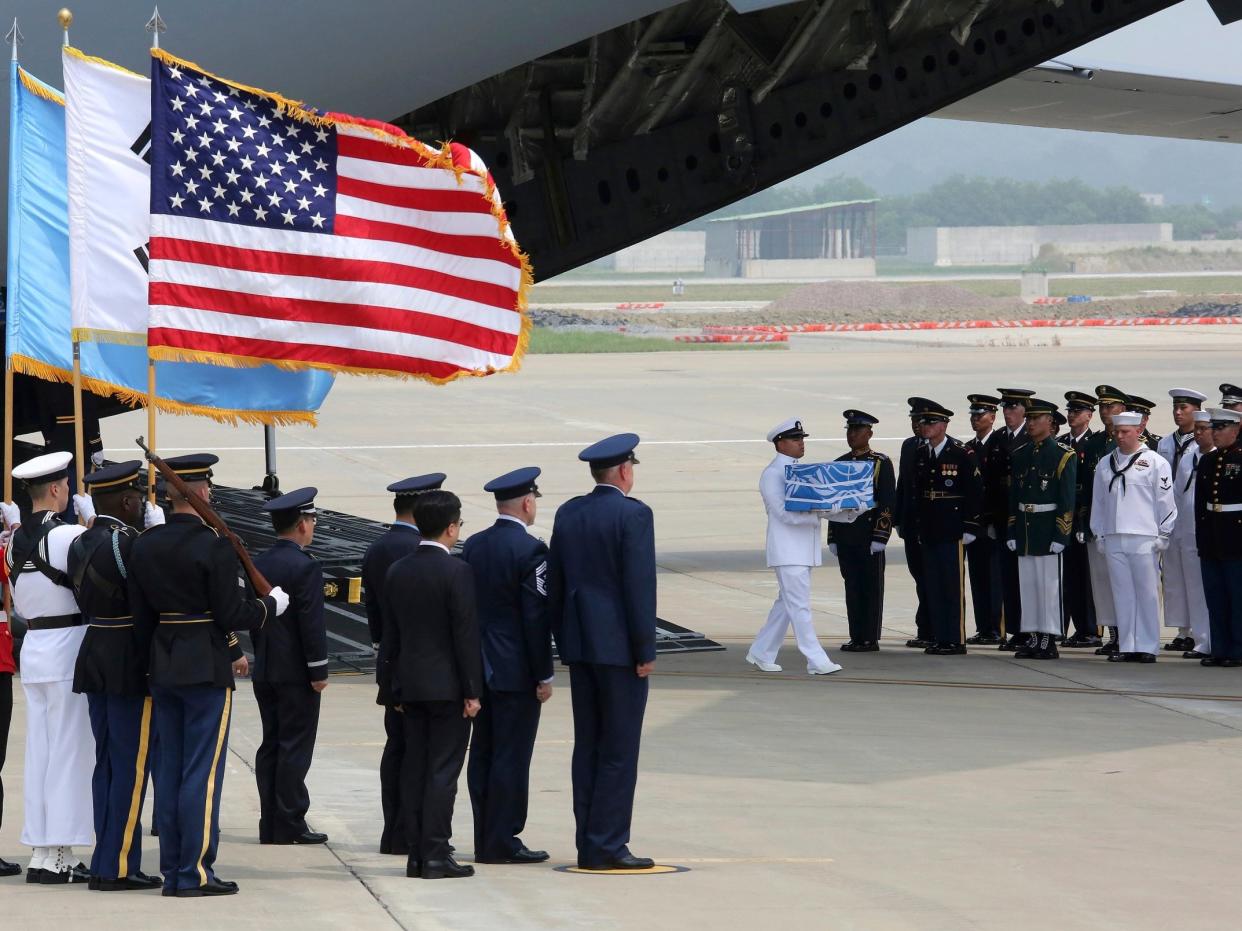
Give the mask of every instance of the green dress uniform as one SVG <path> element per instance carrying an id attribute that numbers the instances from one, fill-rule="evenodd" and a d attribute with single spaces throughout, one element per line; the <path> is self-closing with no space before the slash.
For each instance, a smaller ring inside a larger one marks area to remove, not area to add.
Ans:
<path id="1" fill-rule="evenodd" d="M 1067 646 L 1099 646 L 1099 641 L 1097 624 L 1092 595 L 1089 562 L 1089 504 L 1095 465 L 1088 465 L 1088 454 L 1091 443 L 1098 434 L 1088 428 L 1076 439 L 1069 430 L 1058 437 L 1058 442 L 1074 452 L 1077 462 L 1073 533 L 1062 561 L 1063 583 L 1063 602 L 1062 631 L 1067 636 L 1072 621 L 1075 633 L 1063 644 Z"/>

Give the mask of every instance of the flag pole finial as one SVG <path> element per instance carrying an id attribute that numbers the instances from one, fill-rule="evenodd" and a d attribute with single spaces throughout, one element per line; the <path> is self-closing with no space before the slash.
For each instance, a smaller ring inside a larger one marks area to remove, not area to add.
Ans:
<path id="1" fill-rule="evenodd" d="M 63 31 L 63 45 L 69 46 L 69 29 L 73 21 L 73 14 L 71 10 L 67 8 L 62 8 L 58 11 L 57 18 L 59 23 Z"/>
<path id="2" fill-rule="evenodd" d="M 11 61 L 18 61 L 18 46 L 25 40 L 20 30 L 16 16 L 10 29 L 6 34 L 5 41 L 12 46 Z"/>
<path id="3" fill-rule="evenodd" d="M 155 6 L 152 16 L 145 26 L 146 31 L 151 32 L 153 36 L 152 44 L 154 48 L 160 48 L 160 34 L 166 31 L 167 27 L 159 13 L 158 6 Z"/>

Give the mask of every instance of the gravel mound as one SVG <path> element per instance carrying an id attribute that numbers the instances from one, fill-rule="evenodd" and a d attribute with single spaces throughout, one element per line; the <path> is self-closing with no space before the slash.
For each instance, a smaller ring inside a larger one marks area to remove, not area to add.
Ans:
<path id="1" fill-rule="evenodd" d="M 917 310 L 928 319 L 938 319 L 947 314 L 956 315 L 963 311 L 990 311 L 1009 310 L 1022 305 L 1017 299 L 989 297 L 950 283 L 918 283 L 906 285 L 886 284 L 875 282 L 840 282 L 828 281 L 805 285 L 786 294 L 768 306 L 767 311 L 776 314 L 798 315 L 812 313 L 821 316 L 849 319 L 887 313 Z"/>
<path id="2" fill-rule="evenodd" d="M 1183 306 L 1173 311 L 1170 315 L 1176 317 L 1229 317 L 1242 316 L 1242 304 L 1236 303 L 1225 304 L 1206 302 L 1202 302 Z"/>

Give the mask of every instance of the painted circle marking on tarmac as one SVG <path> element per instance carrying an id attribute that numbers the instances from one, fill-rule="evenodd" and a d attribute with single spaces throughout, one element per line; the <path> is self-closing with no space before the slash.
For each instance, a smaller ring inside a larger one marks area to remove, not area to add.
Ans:
<path id="1" fill-rule="evenodd" d="M 669 874 L 689 872 L 689 868 L 684 866 L 657 864 L 650 868 L 638 870 L 615 869 L 607 870 L 596 870 L 586 869 L 575 866 L 563 866 L 554 868 L 558 872 L 587 875 L 632 876 L 644 876 Z"/>

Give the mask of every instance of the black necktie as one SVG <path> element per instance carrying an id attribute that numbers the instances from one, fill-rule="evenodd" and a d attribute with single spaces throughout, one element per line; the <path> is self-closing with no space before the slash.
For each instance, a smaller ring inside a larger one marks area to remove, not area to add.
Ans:
<path id="1" fill-rule="evenodd" d="M 1174 474 L 1175 474 L 1179 463 L 1186 450 L 1194 439 L 1194 435 L 1192 433 L 1184 443 L 1179 442 L 1176 434 L 1174 437 L 1175 449 L 1175 453 L 1172 465 Z"/>
<path id="2" fill-rule="evenodd" d="M 1122 469 L 1118 470 L 1116 466 L 1116 456 L 1110 456 L 1109 460 L 1113 475 L 1109 482 L 1108 491 L 1111 492 L 1115 483 L 1120 479 L 1121 485 L 1122 495 L 1124 495 L 1126 490 L 1126 485 L 1125 474 L 1135 463 L 1142 454 L 1143 450 L 1141 449 L 1133 455 Z"/>

